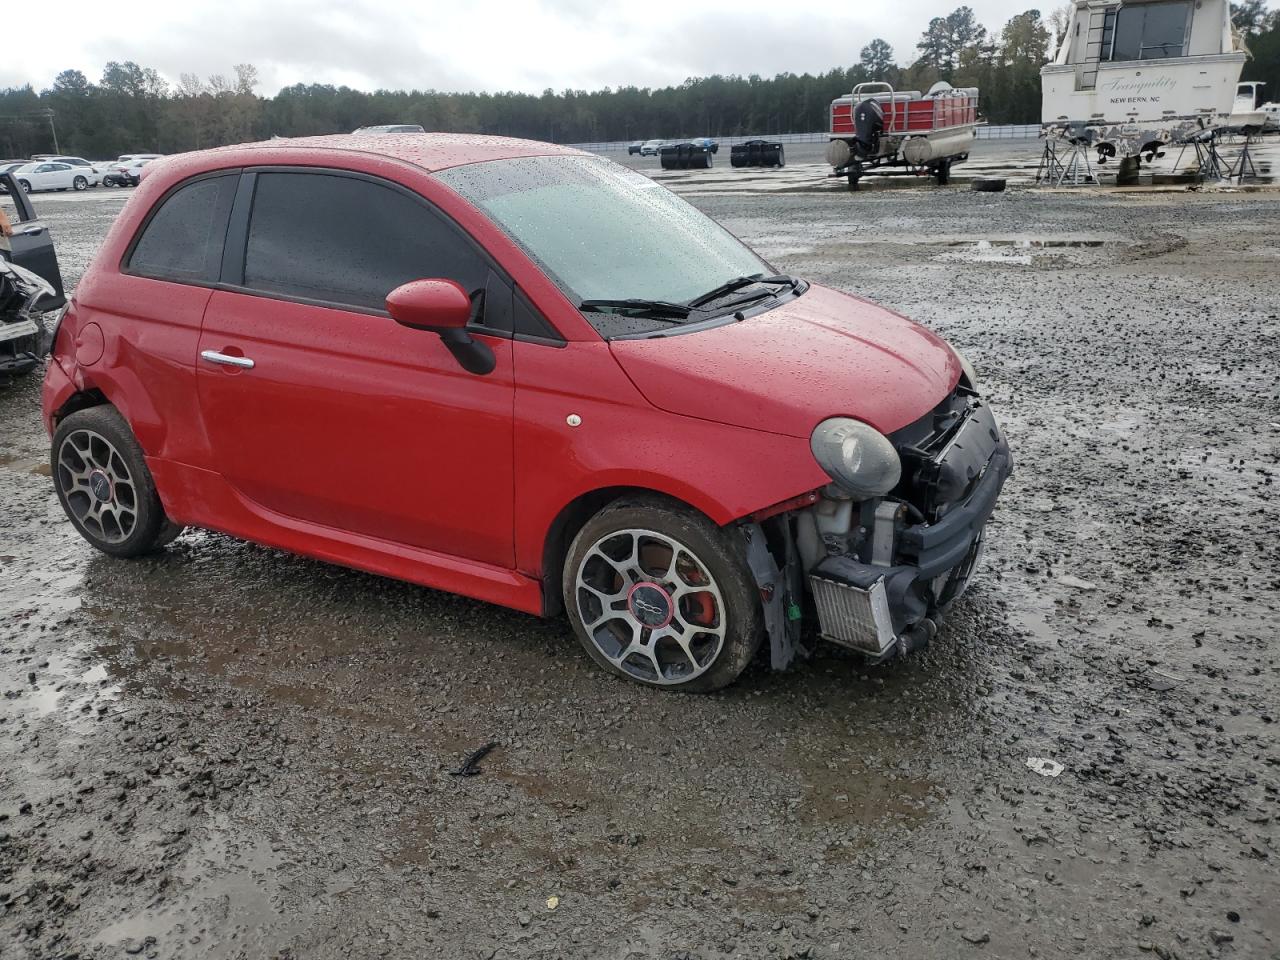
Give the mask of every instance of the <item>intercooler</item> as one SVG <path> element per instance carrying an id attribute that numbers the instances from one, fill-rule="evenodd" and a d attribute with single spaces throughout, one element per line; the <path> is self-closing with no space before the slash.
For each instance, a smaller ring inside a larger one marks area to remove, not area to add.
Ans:
<path id="1" fill-rule="evenodd" d="M 821 635 L 827 640 L 872 656 L 879 656 L 885 653 L 896 640 L 884 577 L 878 579 L 867 588 L 860 587 L 812 574 L 809 579 L 819 619 Z"/>

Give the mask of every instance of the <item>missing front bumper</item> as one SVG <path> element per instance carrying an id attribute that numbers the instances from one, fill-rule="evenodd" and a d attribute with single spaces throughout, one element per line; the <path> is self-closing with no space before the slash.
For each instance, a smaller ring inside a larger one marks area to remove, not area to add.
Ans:
<path id="1" fill-rule="evenodd" d="M 872 564 L 850 556 L 827 556 L 809 570 L 809 583 L 823 638 L 877 659 L 919 645 L 920 628 L 931 634 L 936 621 L 963 592 L 976 569 L 982 553 L 985 528 L 1011 466 L 1007 445 L 1001 439 L 966 500 L 954 505 L 939 523 L 907 526 L 896 533 Z"/>

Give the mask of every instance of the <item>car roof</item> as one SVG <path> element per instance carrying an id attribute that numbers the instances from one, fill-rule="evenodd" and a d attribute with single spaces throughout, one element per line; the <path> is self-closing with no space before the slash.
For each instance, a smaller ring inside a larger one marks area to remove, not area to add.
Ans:
<path id="1" fill-rule="evenodd" d="M 347 134 L 299 138 L 280 138 L 256 143 L 217 148 L 202 152 L 202 156 L 216 156 L 220 161 L 228 159 L 228 154 L 266 154 L 280 162 L 309 159 L 318 159 L 343 153 L 370 155 L 398 160 L 432 172 L 473 163 L 533 156 L 585 156 L 584 151 L 537 141 L 482 135 L 442 133 L 398 134 L 357 136 Z"/>

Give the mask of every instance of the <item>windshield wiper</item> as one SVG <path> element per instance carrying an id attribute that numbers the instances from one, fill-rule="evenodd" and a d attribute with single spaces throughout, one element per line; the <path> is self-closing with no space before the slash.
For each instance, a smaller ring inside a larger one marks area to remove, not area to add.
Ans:
<path id="1" fill-rule="evenodd" d="M 759 274 L 747 276 L 741 276 L 730 280 L 705 293 L 686 302 L 688 308 L 698 308 L 719 298 L 742 288 L 756 284 L 783 284 L 794 287 L 797 281 L 788 275 L 763 276 Z"/>
<path id="2" fill-rule="evenodd" d="M 586 312 L 614 313 L 623 312 L 662 317 L 670 317 L 674 319 L 684 319 L 688 317 L 692 308 L 688 305 L 659 300 L 651 300 L 640 298 L 624 298 L 622 299 L 590 299 L 582 301 L 579 305 L 579 309 Z"/>

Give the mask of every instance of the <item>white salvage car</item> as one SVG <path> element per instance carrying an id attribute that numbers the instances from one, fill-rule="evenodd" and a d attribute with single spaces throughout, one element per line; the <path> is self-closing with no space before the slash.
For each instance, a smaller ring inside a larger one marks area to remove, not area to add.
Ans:
<path id="1" fill-rule="evenodd" d="M 27 193 L 54 190 L 86 190 L 90 184 L 90 174 L 75 167 L 68 163 L 57 161 L 37 161 L 17 168 L 10 171 L 21 188 Z"/>
<path id="2" fill-rule="evenodd" d="M 97 164 L 80 157 L 61 155 L 37 158 L 48 162 L 67 163 L 86 176 L 90 186 L 98 186 L 101 182 L 102 175 L 106 168 L 106 163 Z"/>

